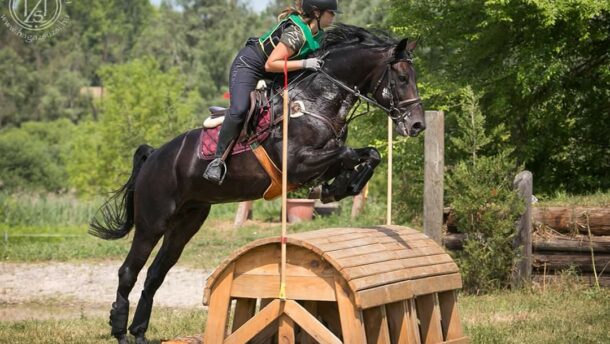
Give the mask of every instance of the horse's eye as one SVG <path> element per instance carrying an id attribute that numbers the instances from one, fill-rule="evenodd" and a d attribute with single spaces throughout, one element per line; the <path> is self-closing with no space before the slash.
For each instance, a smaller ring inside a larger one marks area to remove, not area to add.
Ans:
<path id="1" fill-rule="evenodd" d="M 399 75 L 399 80 L 404 83 L 408 83 L 408 77 L 404 75 Z"/>

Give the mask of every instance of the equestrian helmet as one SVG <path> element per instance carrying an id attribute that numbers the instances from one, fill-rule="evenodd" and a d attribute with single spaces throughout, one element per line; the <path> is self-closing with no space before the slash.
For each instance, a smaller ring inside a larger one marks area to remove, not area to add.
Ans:
<path id="1" fill-rule="evenodd" d="M 341 13 L 338 8 L 337 0 L 302 0 L 302 9 L 304 13 L 308 15 L 312 15 L 314 10 L 319 10 L 322 12 L 329 10 L 337 13 Z"/>

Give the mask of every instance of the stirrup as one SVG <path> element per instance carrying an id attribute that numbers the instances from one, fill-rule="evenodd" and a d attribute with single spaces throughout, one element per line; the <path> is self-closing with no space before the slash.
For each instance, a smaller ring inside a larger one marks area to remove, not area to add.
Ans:
<path id="1" fill-rule="evenodd" d="M 210 162 L 203 174 L 203 178 L 214 183 L 218 185 L 222 184 L 226 176 L 227 168 L 226 163 L 220 158 L 216 158 Z"/>

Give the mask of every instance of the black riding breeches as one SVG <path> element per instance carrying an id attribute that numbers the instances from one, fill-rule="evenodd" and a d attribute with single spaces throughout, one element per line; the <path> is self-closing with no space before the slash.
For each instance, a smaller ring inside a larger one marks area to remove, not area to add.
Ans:
<path id="1" fill-rule="evenodd" d="M 258 81 L 266 77 L 269 78 L 270 73 L 265 72 L 265 67 L 266 59 L 256 42 L 250 41 L 243 47 L 231 65 L 229 86 L 230 94 L 230 116 L 234 122 L 243 122 L 250 105 L 250 94 L 256 87 Z"/>
<path id="2" fill-rule="evenodd" d="M 234 60 L 230 70 L 229 90 L 230 94 L 230 108 L 229 115 L 224 119 L 219 136 L 218 143 L 215 156 L 218 158 L 222 156 L 231 141 L 238 136 L 250 106 L 250 94 L 256 87 L 259 80 L 269 76 L 264 67 L 266 60 L 256 41 L 251 40 L 240 51 Z"/>

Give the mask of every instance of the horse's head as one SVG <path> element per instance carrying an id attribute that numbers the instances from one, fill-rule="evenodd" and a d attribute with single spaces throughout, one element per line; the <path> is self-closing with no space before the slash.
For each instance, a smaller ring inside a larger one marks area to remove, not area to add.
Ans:
<path id="1" fill-rule="evenodd" d="M 402 39 L 394 48 L 390 49 L 387 61 L 384 65 L 378 67 L 384 70 L 377 73 L 378 77 L 375 85 L 372 90 L 373 95 L 377 101 L 389 110 L 388 114 L 396 125 L 397 131 L 401 136 L 416 136 L 425 129 L 425 120 L 423 107 L 418 92 L 416 81 L 416 74 L 412 62 L 412 53 L 418 42 Z"/>

